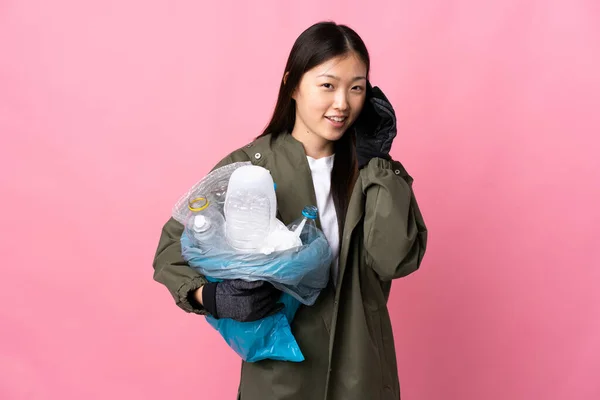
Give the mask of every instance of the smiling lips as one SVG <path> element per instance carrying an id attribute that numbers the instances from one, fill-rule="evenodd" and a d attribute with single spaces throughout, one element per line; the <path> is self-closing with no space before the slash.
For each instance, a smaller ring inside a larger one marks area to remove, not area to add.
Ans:
<path id="1" fill-rule="evenodd" d="M 326 116 L 325 118 L 329 120 L 335 127 L 341 127 L 345 124 L 344 123 L 348 117 L 346 116 Z"/>

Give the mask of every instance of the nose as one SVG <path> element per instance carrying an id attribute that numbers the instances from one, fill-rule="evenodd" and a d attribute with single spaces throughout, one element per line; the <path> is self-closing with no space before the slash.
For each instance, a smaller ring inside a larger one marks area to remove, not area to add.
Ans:
<path id="1" fill-rule="evenodd" d="M 335 96 L 333 107 L 337 110 L 344 111 L 346 111 L 348 108 L 347 94 L 343 91 L 338 91 Z"/>

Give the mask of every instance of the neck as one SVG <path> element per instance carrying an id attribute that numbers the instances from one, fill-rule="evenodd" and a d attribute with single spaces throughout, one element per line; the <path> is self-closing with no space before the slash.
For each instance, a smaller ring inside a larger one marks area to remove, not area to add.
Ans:
<path id="1" fill-rule="evenodd" d="M 315 159 L 330 156 L 334 154 L 334 142 L 326 140 L 313 133 L 305 127 L 302 128 L 295 126 L 291 134 L 293 137 L 303 145 L 306 155 Z"/>

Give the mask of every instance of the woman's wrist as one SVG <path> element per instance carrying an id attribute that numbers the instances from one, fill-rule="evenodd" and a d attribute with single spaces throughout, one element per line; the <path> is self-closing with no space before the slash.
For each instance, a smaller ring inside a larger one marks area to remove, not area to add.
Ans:
<path id="1" fill-rule="evenodd" d="M 198 304 L 203 305 L 202 296 L 203 286 L 202 286 L 194 291 L 194 298 Z"/>
<path id="2" fill-rule="evenodd" d="M 198 309 L 203 309 L 202 292 L 203 287 L 199 288 L 189 292 L 187 297 L 190 304 L 193 308 Z"/>

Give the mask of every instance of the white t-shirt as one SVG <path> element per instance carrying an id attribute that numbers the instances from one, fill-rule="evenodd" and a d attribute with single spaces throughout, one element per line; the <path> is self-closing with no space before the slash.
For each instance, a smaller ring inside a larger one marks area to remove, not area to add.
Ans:
<path id="1" fill-rule="evenodd" d="M 314 188 L 316 196 L 318 212 L 322 230 L 334 254 L 333 271 L 333 282 L 336 283 L 337 279 L 338 261 L 340 244 L 338 219 L 331 191 L 331 174 L 333 167 L 335 154 L 317 159 L 307 156 L 308 161 L 311 171 Z"/>

